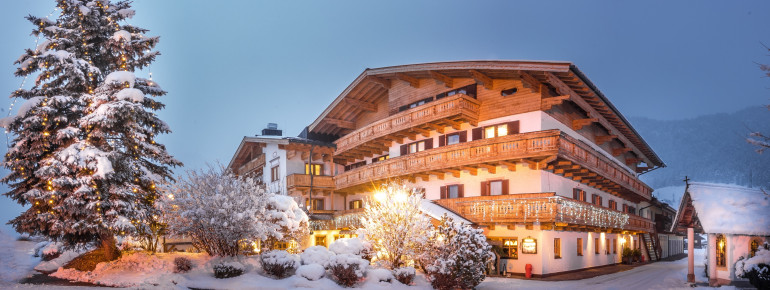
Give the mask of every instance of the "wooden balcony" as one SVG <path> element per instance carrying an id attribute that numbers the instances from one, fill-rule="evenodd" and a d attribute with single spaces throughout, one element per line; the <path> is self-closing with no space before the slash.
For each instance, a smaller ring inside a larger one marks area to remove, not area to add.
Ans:
<path id="1" fill-rule="evenodd" d="M 458 94 L 425 104 L 396 114 L 358 129 L 346 135 L 335 141 L 336 147 L 335 158 L 359 158 L 363 156 L 372 156 L 388 149 L 383 144 L 389 144 L 392 140 L 407 138 L 414 139 L 417 134 L 449 126 L 458 128 L 462 122 L 468 122 L 476 126 L 478 120 L 480 104 L 478 100 L 466 95 Z M 360 146 L 365 144 L 368 146 Z"/>
<path id="2" fill-rule="evenodd" d="M 311 184 L 311 176 L 307 174 L 292 174 L 287 177 L 287 188 L 295 188 L 300 187 L 305 188 L 309 188 Z M 313 188 L 325 188 L 332 189 L 335 187 L 333 177 L 329 176 L 325 176 L 315 175 L 313 178 Z"/>
<path id="3" fill-rule="evenodd" d="M 654 227 L 653 222 L 643 218 L 618 211 L 555 195 L 555 193 L 534 193 L 493 196 L 483 196 L 435 200 L 436 203 L 454 212 L 475 223 L 483 225 L 505 225 L 538 223 L 545 228 L 554 227 L 561 230 L 608 231 L 619 231 L 652 232 Z"/>
<path id="4" fill-rule="evenodd" d="M 336 211 L 332 214 L 330 219 L 316 220 L 310 220 L 310 228 L 315 231 L 322 230 L 333 230 L 352 229 L 356 229 L 361 226 L 360 219 L 363 213 L 363 208 L 348 210 Z"/>
<path id="5" fill-rule="evenodd" d="M 243 176 L 247 175 L 250 172 L 263 167 L 265 163 L 265 154 L 260 154 L 257 158 L 253 159 L 242 166 L 238 168 L 238 170 L 237 174 Z"/>
<path id="6" fill-rule="evenodd" d="M 494 168 L 500 164 L 528 163 L 530 168 L 548 170 L 601 190 L 620 196 L 633 201 L 647 200 L 651 199 L 651 189 L 638 180 L 634 175 L 621 167 L 599 152 L 587 145 L 557 130 L 546 130 L 486 139 L 446 146 L 390 159 L 361 167 L 339 174 L 334 178 L 337 190 L 349 188 L 391 178 L 399 178 L 419 176 L 424 179 L 431 175 L 436 175 L 443 179 L 444 173 L 450 173 L 459 177 L 460 170 L 468 170 L 473 174 L 479 167 Z"/>

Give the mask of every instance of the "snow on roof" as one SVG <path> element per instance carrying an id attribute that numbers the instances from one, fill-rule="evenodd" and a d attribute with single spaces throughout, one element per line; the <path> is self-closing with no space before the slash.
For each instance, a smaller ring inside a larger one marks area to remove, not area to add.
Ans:
<path id="1" fill-rule="evenodd" d="M 759 189 L 748 188 L 734 185 L 707 183 L 690 183 L 687 191 L 691 197 L 693 204 L 705 233 L 711 233 L 755 235 L 770 236 L 770 196 Z"/>
<path id="2" fill-rule="evenodd" d="M 451 218 L 456 222 L 461 222 L 464 224 L 472 224 L 470 221 L 439 205 L 430 200 L 424 199 L 421 202 L 420 209 L 426 214 L 435 219 L 440 220 L 445 213 L 449 218 Z"/>

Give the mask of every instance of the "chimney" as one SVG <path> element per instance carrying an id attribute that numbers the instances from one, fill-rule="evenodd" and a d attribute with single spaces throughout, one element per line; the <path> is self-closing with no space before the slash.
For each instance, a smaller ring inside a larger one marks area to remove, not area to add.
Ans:
<path id="1" fill-rule="evenodd" d="M 262 135 L 265 136 L 282 136 L 282 130 L 279 130 L 278 127 L 277 123 L 268 123 L 266 128 L 262 130 Z"/>

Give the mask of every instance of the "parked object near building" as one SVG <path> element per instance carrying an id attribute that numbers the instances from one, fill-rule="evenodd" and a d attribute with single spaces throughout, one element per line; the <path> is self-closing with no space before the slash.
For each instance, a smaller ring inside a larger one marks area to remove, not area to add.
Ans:
<path id="1" fill-rule="evenodd" d="M 405 65 L 364 70 L 297 138 L 245 137 L 229 166 L 240 175 L 255 174 L 268 178 L 266 171 L 274 169 L 272 153 L 279 157 L 277 178 L 269 174 L 271 183 L 285 177 L 286 194 L 301 196 L 310 207 L 313 236 L 304 242 L 307 246 L 327 244 L 333 239 L 354 233 L 363 205 L 372 194 L 373 186 L 395 179 L 400 179 L 425 192 L 424 208 L 453 214 L 482 228 L 492 244 L 502 249 L 499 268 L 523 277 L 526 264 L 531 264 L 534 277 L 620 263 L 622 248 L 648 249 L 643 235 L 655 234 L 655 222 L 638 214 L 642 202 L 651 202 L 652 189 L 638 179 L 639 174 L 665 165 L 606 97 L 570 62 L 512 61 L 462 61 Z M 310 186 L 307 167 L 314 167 L 316 162 L 323 164 L 324 175 Z M 297 183 L 300 174 L 305 182 Z"/>
<path id="2" fill-rule="evenodd" d="M 770 196 L 761 190 L 731 185 L 693 182 L 688 184 L 682 198 L 676 218 L 672 227 L 672 231 L 680 233 L 687 232 L 689 240 L 693 240 L 694 233 L 707 233 L 707 273 L 710 285 L 727 285 L 734 281 L 746 280 L 737 277 L 735 273 L 735 263 L 741 257 L 747 258 L 753 256 L 759 247 L 766 242 L 770 242 Z M 690 259 L 688 279 L 694 283 L 693 262 L 693 253 L 694 243 L 689 243 L 688 259 Z"/>

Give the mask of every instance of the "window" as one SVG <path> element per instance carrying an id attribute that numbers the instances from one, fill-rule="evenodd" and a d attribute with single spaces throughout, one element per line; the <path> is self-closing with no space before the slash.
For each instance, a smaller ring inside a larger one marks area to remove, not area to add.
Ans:
<path id="1" fill-rule="evenodd" d="M 597 194 L 592 194 L 592 203 L 601 207 L 602 205 L 602 197 Z"/>
<path id="2" fill-rule="evenodd" d="M 617 244 L 616 239 L 612 239 L 612 250 L 613 254 L 617 254 Z"/>
<path id="3" fill-rule="evenodd" d="M 305 174 L 320 175 L 322 175 L 323 171 L 323 165 L 321 164 L 307 164 L 306 162 L 305 167 Z"/>
<path id="4" fill-rule="evenodd" d="M 374 163 L 382 161 L 389 159 L 389 155 L 383 155 L 378 157 L 372 158 L 371 163 Z"/>
<path id="5" fill-rule="evenodd" d="M 759 242 L 758 239 L 752 239 L 750 243 L 750 246 L 749 257 L 753 257 L 755 256 L 757 251 L 758 251 L 759 246 Z"/>
<path id="6" fill-rule="evenodd" d="M 583 201 L 587 200 L 586 199 L 586 192 L 578 188 L 574 188 L 573 191 L 573 199 Z"/>
<path id="7" fill-rule="evenodd" d="M 313 210 L 324 210 L 324 199 L 312 199 L 312 205 L 310 208 Z M 310 205 L 311 200 L 310 199 L 306 199 L 306 206 L 310 206 L 311 204 Z"/>
<path id="8" fill-rule="evenodd" d="M 498 195 L 509 195 L 509 180 L 503 179 L 504 180 L 499 180 L 485 181 L 481 182 L 481 196 Z"/>
<path id="9" fill-rule="evenodd" d="M 318 246 L 322 246 L 326 247 L 326 236 L 316 236 L 315 239 L 315 245 Z"/>
<path id="10" fill-rule="evenodd" d="M 605 254 L 608 255 L 610 254 L 610 239 L 608 238 L 604 241 L 606 242 L 605 247 Z"/>
<path id="11" fill-rule="evenodd" d="M 609 200 L 608 203 L 609 203 L 608 206 L 610 209 L 617 210 L 617 202 L 613 200 Z"/>
<path id="12" fill-rule="evenodd" d="M 429 97 L 429 98 L 422 99 L 418 101 L 399 107 L 399 112 L 403 111 L 420 106 L 433 101 L 434 98 L 433 97 Z"/>
<path id="13" fill-rule="evenodd" d="M 286 242 L 276 242 L 274 245 L 274 249 L 277 250 L 287 250 L 288 248 L 288 243 Z"/>
<path id="14" fill-rule="evenodd" d="M 354 200 L 349 202 L 349 209 L 357 209 L 362 208 L 363 202 L 362 204 L 362 200 Z"/>
<path id="15" fill-rule="evenodd" d="M 447 144 L 447 145 L 451 145 L 460 143 L 460 135 L 458 134 L 450 134 L 452 135 L 448 135 L 446 140 Z"/>
<path id="16" fill-rule="evenodd" d="M 345 171 L 348 171 L 366 165 L 366 161 L 364 160 L 359 162 L 350 164 L 345 166 Z"/>
<path id="17" fill-rule="evenodd" d="M 510 239 L 503 239 L 503 258 L 516 259 L 518 259 L 518 242 L 517 238 L 512 238 Z"/>
<path id="18" fill-rule="evenodd" d="M 600 254 L 600 240 L 599 238 L 595 238 L 595 254 Z"/>
<path id="19" fill-rule="evenodd" d="M 467 131 L 459 131 L 457 132 L 456 132 L 444 135 L 438 136 L 439 147 L 467 142 Z"/>
<path id="20" fill-rule="evenodd" d="M 402 156 L 405 155 L 414 153 L 422 151 L 429 149 L 432 149 L 433 147 L 432 139 L 426 139 L 424 140 L 423 140 L 407 144 L 401 145 L 400 151 Z"/>
<path id="21" fill-rule="evenodd" d="M 476 128 L 472 129 L 472 139 L 474 140 L 492 138 L 510 135 L 519 133 L 519 121 L 514 121 L 512 122 L 504 123 L 481 127 Z"/>
<path id="22" fill-rule="evenodd" d="M 554 258 L 556 259 L 560 259 L 561 257 L 561 249 L 560 238 L 554 238 Z"/>
<path id="23" fill-rule="evenodd" d="M 582 238 L 577 238 L 577 256 L 583 256 L 583 242 Z"/>
<path id="24" fill-rule="evenodd" d="M 456 185 L 452 185 L 442 186 L 440 189 L 440 197 L 441 199 L 452 198 L 459 198 L 464 197 L 464 185 L 460 184 L 454 184 Z"/>
<path id="25" fill-rule="evenodd" d="M 725 267 L 726 265 L 726 241 L 724 235 L 719 235 L 717 236 L 716 243 L 716 263 L 718 267 Z"/>
<path id="26" fill-rule="evenodd" d="M 279 176 L 279 166 L 275 166 L 271 168 L 271 181 L 277 181 L 280 179 Z"/>
<path id="27" fill-rule="evenodd" d="M 437 100 L 450 96 L 452 96 L 456 94 L 462 94 L 467 95 L 474 98 L 476 97 L 477 88 L 475 83 L 470 85 L 449 91 L 436 95 L 435 98 Z"/>

